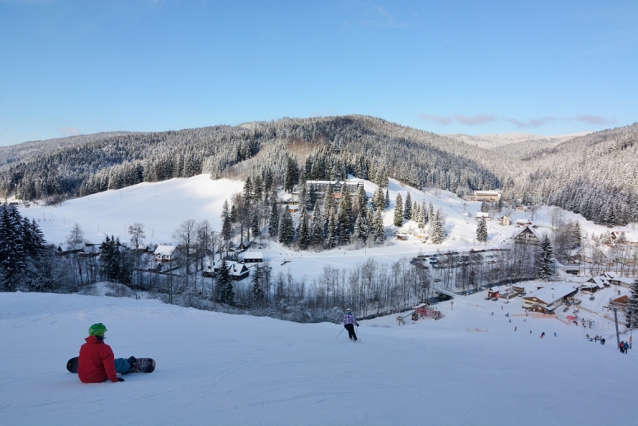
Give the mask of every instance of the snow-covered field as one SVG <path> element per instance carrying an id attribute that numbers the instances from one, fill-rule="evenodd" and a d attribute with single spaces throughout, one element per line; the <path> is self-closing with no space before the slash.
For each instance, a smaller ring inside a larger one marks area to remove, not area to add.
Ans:
<path id="1" fill-rule="evenodd" d="M 0 293 L 0 422 L 4 425 L 364 425 L 638 425 L 637 355 L 632 349 L 626 356 L 615 349 L 614 329 L 600 319 L 598 329 L 586 329 L 555 320 L 521 316 L 520 297 L 507 304 L 484 300 L 485 292 L 437 305 L 445 317 L 437 321 L 425 319 L 399 327 L 393 316 L 362 322 L 358 330 L 361 343 L 351 343 L 337 324 L 297 324 L 265 318 L 215 313 L 166 305 L 154 300 L 50 294 Z M 65 369 L 67 359 L 77 354 L 90 324 L 103 321 L 109 330 L 106 341 L 118 356 L 154 357 L 158 369 L 150 375 L 127 375 L 125 383 L 83 384 Z M 602 334 L 607 340 L 606 346 L 586 340 L 585 334 Z"/>

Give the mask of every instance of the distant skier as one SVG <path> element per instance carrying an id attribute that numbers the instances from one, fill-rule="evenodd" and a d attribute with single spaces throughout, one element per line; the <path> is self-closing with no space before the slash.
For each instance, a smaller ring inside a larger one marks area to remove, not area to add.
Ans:
<path id="1" fill-rule="evenodd" d="M 104 333 L 108 330 L 101 322 L 93 325 L 88 329 L 89 337 L 86 338 L 86 343 L 81 346 L 79 355 L 78 366 L 78 375 L 80 380 L 84 383 L 97 383 L 104 382 L 108 380 L 112 382 L 123 382 L 125 379 L 117 377 L 117 373 L 124 374 L 130 373 L 132 365 L 134 368 L 136 361 L 135 357 L 131 357 L 127 360 L 122 358 L 115 359 L 111 347 L 103 342 L 104 338 Z"/>
<path id="2" fill-rule="evenodd" d="M 355 335 L 354 325 L 359 326 L 353 314 L 352 313 L 350 308 L 348 308 L 344 317 L 343 321 L 345 329 L 348 331 L 350 339 L 356 341 L 358 340 L 356 334 Z"/>
<path id="3" fill-rule="evenodd" d="M 545 331 L 543 331 L 540 336 L 541 339 L 544 338 L 545 333 L 543 332 Z"/>

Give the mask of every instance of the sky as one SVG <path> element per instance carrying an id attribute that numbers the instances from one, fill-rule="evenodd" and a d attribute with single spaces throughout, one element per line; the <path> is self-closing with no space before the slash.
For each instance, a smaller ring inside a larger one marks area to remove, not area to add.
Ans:
<path id="1" fill-rule="evenodd" d="M 554 135 L 624 126 L 638 121 L 638 1 L 504 1 L 478 2 L 325 0 L 321 2 L 295 1 L 114 0 L 110 1 L 36 0 L 0 0 L 0 145 L 107 131 L 160 131 L 296 117 L 361 114 L 436 133 L 476 134 L 518 132 Z"/>

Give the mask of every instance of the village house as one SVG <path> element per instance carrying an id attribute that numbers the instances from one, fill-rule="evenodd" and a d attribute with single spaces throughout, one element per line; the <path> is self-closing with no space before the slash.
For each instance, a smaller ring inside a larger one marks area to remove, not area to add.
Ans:
<path id="1" fill-rule="evenodd" d="M 154 252 L 155 258 L 157 262 L 169 262 L 174 259 L 174 254 L 176 247 L 168 245 L 158 245 Z"/>
<path id="2" fill-rule="evenodd" d="M 516 226 L 531 226 L 532 224 L 532 222 L 526 219 L 517 219 L 516 222 Z"/>
<path id="3" fill-rule="evenodd" d="M 511 223 L 510 219 L 506 216 L 504 215 L 499 218 L 499 224 L 502 226 L 510 226 L 511 224 Z"/>
<path id="4" fill-rule="evenodd" d="M 472 201 L 498 202 L 501 197 L 501 191 L 491 190 L 487 191 L 483 190 L 475 190 L 473 193 Z"/>
<path id="5" fill-rule="evenodd" d="M 477 221 L 481 219 L 482 218 L 486 220 L 487 221 L 491 221 L 491 216 L 490 218 L 489 213 L 485 212 L 478 211 L 477 213 L 476 211 L 476 216 L 475 218 Z"/>
<path id="6" fill-rule="evenodd" d="M 568 298 L 574 295 L 578 292 L 578 286 L 572 283 L 564 283 L 562 284 L 547 286 L 533 292 L 523 297 L 523 301 L 522 308 L 531 310 L 531 311 L 544 313 L 546 314 L 551 313 Z"/>
<path id="7" fill-rule="evenodd" d="M 529 227 L 525 227 L 519 234 L 514 237 L 515 244 L 530 245 L 535 245 L 537 246 L 541 244 L 541 240 L 539 236 Z"/>
<path id="8" fill-rule="evenodd" d="M 228 271 L 231 278 L 236 281 L 243 280 L 249 276 L 249 271 L 245 264 L 233 261 L 226 261 L 226 268 Z M 219 262 L 215 262 L 214 268 L 214 272 L 218 274 L 221 269 L 222 263 L 220 260 Z"/>

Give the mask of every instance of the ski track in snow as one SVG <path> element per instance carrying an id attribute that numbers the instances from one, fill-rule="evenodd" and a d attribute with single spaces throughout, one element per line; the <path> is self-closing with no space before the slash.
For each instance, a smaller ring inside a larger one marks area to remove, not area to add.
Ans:
<path id="1" fill-rule="evenodd" d="M 513 317 L 511 324 L 497 307 L 501 303 L 482 300 L 483 293 L 459 299 L 452 310 L 449 301 L 437 305 L 446 316 L 438 321 L 427 319 L 398 328 L 394 315 L 361 322 L 358 332 L 365 342 L 353 345 L 335 324 L 297 324 L 265 318 L 207 312 L 161 304 L 157 301 L 73 295 L 0 293 L 0 417 L 6 425 L 81 425 L 90 420 L 93 425 L 141 425 L 202 424 L 233 425 L 393 425 L 416 424 L 470 425 L 573 425 L 638 424 L 635 352 L 623 355 L 616 350 L 609 330 L 606 346 L 587 341 L 583 335 L 593 331 L 547 319 Z M 124 383 L 83 384 L 65 369 L 66 359 L 76 355 L 91 323 L 104 322 L 109 330 L 106 341 L 118 356 L 152 357 L 158 362 L 155 373 L 127 375 Z M 515 312 L 520 301 L 513 301 L 505 308 Z M 467 333 L 467 328 L 488 329 L 482 333 Z M 547 333 L 544 339 L 537 338 L 542 330 Z"/>

